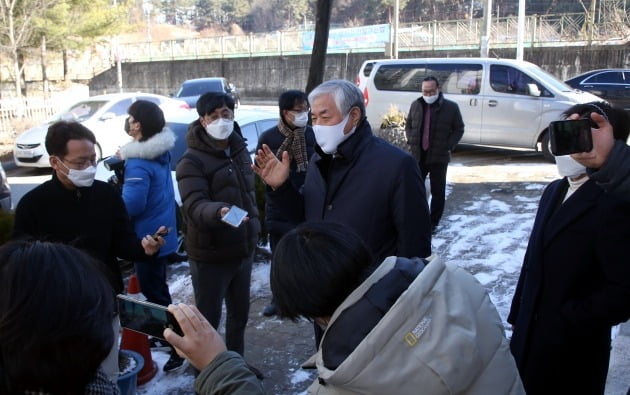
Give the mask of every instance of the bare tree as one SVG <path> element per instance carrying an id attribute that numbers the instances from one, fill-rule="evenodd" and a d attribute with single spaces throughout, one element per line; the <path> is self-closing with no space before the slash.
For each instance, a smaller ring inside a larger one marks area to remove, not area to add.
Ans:
<path id="1" fill-rule="evenodd" d="M 13 62 L 13 75 L 15 82 L 16 97 L 22 96 L 21 81 L 21 71 L 23 67 L 20 61 L 23 49 L 29 46 L 34 29 L 33 19 L 40 16 L 48 7 L 52 0 L 0 0 L 0 50 L 5 53 L 9 54 Z"/>
<path id="2" fill-rule="evenodd" d="M 315 87 L 323 82 L 324 75 L 330 24 L 331 8 L 332 0 L 317 0 L 316 13 L 316 23 L 313 47 L 310 64 L 308 80 L 307 79 L 306 93 L 310 93 Z"/>

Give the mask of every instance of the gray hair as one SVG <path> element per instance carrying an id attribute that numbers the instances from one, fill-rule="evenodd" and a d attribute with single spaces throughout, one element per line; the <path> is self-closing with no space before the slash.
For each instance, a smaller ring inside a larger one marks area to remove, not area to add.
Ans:
<path id="1" fill-rule="evenodd" d="M 309 102 L 312 104 L 317 97 L 328 94 L 332 95 L 337 108 L 344 117 L 349 113 L 351 108 L 357 106 L 361 112 L 361 117 L 365 117 L 365 108 L 363 95 L 358 87 L 354 84 L 346 80 L 331 80 L 323 83 L 316 87 L 308 96 Z"/>

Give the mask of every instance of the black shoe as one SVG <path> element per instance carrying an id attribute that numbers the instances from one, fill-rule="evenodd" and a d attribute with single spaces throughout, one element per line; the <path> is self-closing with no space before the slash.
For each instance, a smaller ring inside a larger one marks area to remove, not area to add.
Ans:
<path id="1" fill-rule="evenodd" d="M 164 364 L 163 369 L 164 372 L 171 372 L 177 370 L 181 368 L 185 365 L 186 359 L 181 357 L 173 350 L 171 352 L 169 360 Z"/>
<path id="2" fill-rule="evenodd" d="M 277 314 L 277 309 L 274 303 L 272 302 L 264 308 L 263 312 L 263 316 L 269 317 L 273 316 Z"/>

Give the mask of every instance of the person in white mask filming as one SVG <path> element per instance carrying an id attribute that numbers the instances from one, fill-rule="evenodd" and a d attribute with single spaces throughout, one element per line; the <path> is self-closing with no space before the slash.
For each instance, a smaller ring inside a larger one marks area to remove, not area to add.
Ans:
<path id="1" fill-rule="evenodd" d="M 290 158 L 288 152 L 283 152 L 280 161 L 267 145 L 258 150 L 253 168 L 272 190 L 268 195 L 290 220 L 297 223 L 305 221 L 328 221 L 341 223 L 353 229 L 371 249 L 378 262 L 391 255 L 407 257 L 427 257 L 431 255 L 431 236 L 429 214 L 424 187 L 417 164 L 411 156 L 381 139 L 374 136 L 365 116 L 364 98 L 359 88 L 349 81 L 341 80 L 333 80 L 322 83 L 309 94 L 313 128 L 317 144 L 307 170 L 303 187 L 298 190 L 289 182 Z"/>
<path id="2" fill-rule="evenodd" d="M 106 274 L 114 293 L 123 293 L 123 283 L 118 258 L 134 261 L 150 261 L 166 241 L 160 236 L 144 235 L 140 240 L 136 235 L 119 192 L 112 185 L 95 179 L 96 154 L 95 150 L 96 140 L 94 134 L 83 125 L 77 122 L 58 121 L 49 126 L 45 144 L 53 170 L 51 179 L 36 187 L 22 197 L 16 209 L 12 239 L 28 239 L 68 244 L 83 250 L 106 266 Z M 116 380 L 118 376 L 118 342 L 114 342 L 112 351 L 103 363 L 102 369 L 110 379 Z M 114 331 L 117 337 L 119 327 L 118 316 L 113 316 Z M 154 232 L 165 231 L 165 226 L 159 226 Z"/>
<path id="3" fill-rule="evenodd" d="M 225 299 L 227 309 L 225 337 L 228 349 L 244 356 L 244 335 L 248 319 L 251 270 L 260 227 L 254 188 L 255 175 L 251 168 L 252 161 L 238 124 L 234 120 L 234 100 L 224 93 L 208 92 L 200 97 L 196 105 L 199 118 L 190 124 L 186 136 L 187 149 L 176 166 L 176 176 L 187 226 L 186 243 L 196 306 L 214 328 L 218 327 L 221 320 L 222 306 Z M 248 214 L 243 221 L 228 222 L 228 212 L 234 212 L 243 210 Z"/>
<path id="4" fill-rule="evenodd" d="M 630 204 L 606 192 L 588 177 L 586 168 L 567 155 L 556 157 L 558 173 L 562 178 L 549 184 L 542 195 L 508 318 L 513 330 L 510 347 L 516 361 L 527 394 L 575 393 L 604 394 L 610 353 L 611 326 L 630 319 L 630 266 L 628 262 L 630 251 Z M 604 102 L 575 105 L 564 112 L 565 117 L 573 119 L 586 118 L 595 121 L 603 117 L 613 125 L 615 139 L 625 141 L 629 132 L 627 119 L 622 110 L 612 108 Z M 598 130 L 592 126 L 594 133 Z"/>

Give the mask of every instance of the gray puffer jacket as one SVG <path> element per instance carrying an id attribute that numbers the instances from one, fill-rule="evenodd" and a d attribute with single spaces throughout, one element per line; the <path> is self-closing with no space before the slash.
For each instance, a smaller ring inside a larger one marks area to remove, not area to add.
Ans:
<path id="1" fill-rule="evenodd" d="M 523 387 L 504 334 L 501 320 L 485 289 L 464 269 L 435 257 L 425 268 L 423 260 L 389 257 L 336 309 L 323 336 L 318 353 L 309 361 L 317 366 L 318 376 L 307 393 L 322 395 L 379 394 L 397 394 L 524 395 Z"/>
<path id="2" fill-rule="evenodd" d="M 235 123 L 233 132 L 228 139 L 228 149 L 224 150 L 218 147 L 215 140 L 210 138 L 198 120 L 190 124 L 186 137 L 188 148 L 177 165 L 176 176 L 184 210 L 184 214 L 187 225 L 186 242 L 187 251 L 190 259 L 201 262 L 214 263 L 232 261 L 250 256 L 257 244 L 260 224 L 254 189 L 254 173 L 251 167 L 252 162 L 241 134 L 239 126 Z M 220 208 L 233 205 L 238 206 L 248 212 L 249 221 L 243 223 L 236 229 L 220 220 Z"/>

